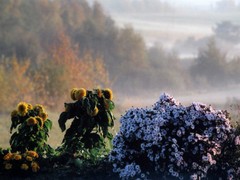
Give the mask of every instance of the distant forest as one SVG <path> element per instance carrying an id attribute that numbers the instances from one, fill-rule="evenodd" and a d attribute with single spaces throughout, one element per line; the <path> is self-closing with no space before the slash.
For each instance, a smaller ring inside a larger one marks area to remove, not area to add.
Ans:
<path id="1" fill-rule="evenodd" d="M 181 90 L 207 87 L 211 85 L 216 87 L 232 83 L 240 83 L 240 58 L 236 57 L 231 61 L 226 61 L 226 55 L 221 52 L 218 48 L 214 38 L 210 38 L 208 44 L 200 50 L 198 56 L 190 66 L 183 64 L 176 53 L 172 52 L 167 52 L 160 46 L 147 47 L 142 37 L 130 26 L 126 26 L 123 28 L 118 28 L 111 17 L 105 13 L 101 5 L 97 2 L 90 6 L 85 0 L 0 0 L 0 94 L 0 107 L 7 107 L 5 108 L 0 108 L 0 112 L 14 108 L 17 102 L 22 101 L 41 103 L 51 108 L 58 108 L 63 106 L 63 102 L 68 100 L 69 97 L 68 92 L 74 87 L 97 88 L 111 87 L 118 94 L 133 94 L 136 92 L 142 92 L 146 93 L 150 90 L 172 89 Z"/>

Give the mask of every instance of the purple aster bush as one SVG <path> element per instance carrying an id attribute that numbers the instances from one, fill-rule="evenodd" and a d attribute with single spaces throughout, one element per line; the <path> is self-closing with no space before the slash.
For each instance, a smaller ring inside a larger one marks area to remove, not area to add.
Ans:
<path id="1" fill-rule="evenodd" d="M 234 159 L 234 162 L 230 162 L 228 155 L 230 150 L 235 148 L 234 155 L 240 158 L 240 147 L 240 136 L 236 136 L 235 129 L 231 127 L 229 115 L 226 111 L 216 110 L 209 106 L 199 103 L 194 103 L 187 107 L 183 106 L 167 93 L 160 96 L 159 101 L 154 104 L 152 108 L 133 108 L 127 111 L 125 115 L 121 117 L 120 121 L 121 125 L 120 130 L 113 141 L 113 149 L 109 156 L 109 160 L 113 165 L 113 171 L 119 174 L 120 178 L 125 179 L 137 178 L 146 179 L 153 177 L 155 175 L 168 178 L 185 179 L 192 179 L 207 178 L 209 174 L 221 172 L 220 174 L 227 179 L 236 178 L 240 173 L 239 159 Z"/>

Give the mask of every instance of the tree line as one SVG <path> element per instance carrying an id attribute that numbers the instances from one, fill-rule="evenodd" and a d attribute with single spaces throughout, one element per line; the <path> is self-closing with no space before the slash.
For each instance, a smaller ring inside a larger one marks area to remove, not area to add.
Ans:
<path id="1" fill-rule="evenodd" d="M 201 82 L 205 85 L 214 84 L 235 83 L 240 81 L 238 69 L 240 65 L 240 60 L 237 58 L 230 62 L 227 61 L 225 55 L 220 52 L 213 40 L 210 40 L 208 45 L 203 50 L 199 50 L 199 55 L 194 61 L 195 63 L 187 68 L 184 67 L 177 54 L 173 52 L 167 52 L 160 46 L 147 47 L 142 37 L 130 26 L 126 26 L 122 28 L 118 28 L 112 18 L 104 12 L 104 10 L 100 4 L 96 2 L 91 6 L 84 0 L 0 0 L 0 85 L 1 87 L 0 106 L 12 109 L 16 103 L 22 100 L 29 101 L 43 104 L 47 106 L 56 108 L 66 101 L 67 94 L 71 88 L 76 87 L 94 88 L 95 87 L 111 87 L 115 92 L 132 94 L 148 89 L 156 90 L 167 89 L 172 89 L 183 90 L 187 88 L 193 88 Z M 219 81 L 218 77 L 223 77 Z"/>

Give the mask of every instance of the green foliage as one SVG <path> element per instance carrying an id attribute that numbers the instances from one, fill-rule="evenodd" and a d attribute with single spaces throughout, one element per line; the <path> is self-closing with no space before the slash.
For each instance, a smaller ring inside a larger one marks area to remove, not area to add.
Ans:
<path id="1" fill-rule="evenodd" d="M 41 155 L 39 156 L 48 156 L 54 153 L 54 150 L 46 143 L 49 136 L 49 134 L 48 134 L 52 127 L 52 123 L 51 120 L 47 119 L 47 114 L 43 106 L 38 104 L 36 106 L 32 107 L 32 105 L 24 102 L 22 102 L 18 104 L 17 110 L 14 110 L 11 115 L 12 124 L 10 130 L 11 134 L 14 129 L 15 131 L 12 135 L 10 140 L 11 150 L 13 152 L 19 152 L 23 153 L 27 150 L 30 150 L 35 151 Z"/>

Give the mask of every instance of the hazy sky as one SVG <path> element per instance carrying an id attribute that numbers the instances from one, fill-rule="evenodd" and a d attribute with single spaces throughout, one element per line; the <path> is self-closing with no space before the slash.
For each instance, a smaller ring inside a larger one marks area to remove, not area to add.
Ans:
<path id="1" fill-rule="evenodd" d="M 220 0 L 167 0 L 166 2 L 177 4 L 181 4 L 188 5 L 186 4 L 199 5 L 210 5 L 215 3 Z"/>
<path id="2" fill-rule="evenodd" d="M 192 5 L 195 6 L 206 6 L 204 7 L 210 6 L 214 6 L 214 4 L 217 4 L 215 3 L 223 0 L 164 0 L 167 2 L 172 3 L 177 5 L 186 6 Z M 230 0 L 228 1 L 233 1 L 233 2 L 235 1 L 236 4 L 239 4 L 240 2 L 240 0 L 234 0 Z"/>
<path id="3" fill-rule="evenodd" d="M 235 4 L 240 4 L 240 0 L 158 0 L 163 2 L 165 2 L 164 1 L 173 5 L 173 6 L 182 7 L 189 7 L 195 9 L 214 9 L 212 8 L 216 7 L 216 3 L 222 1 L 229 1 L 237 3 Z M 104 0 L 96 0 L 104 4 L 105 3 L 107 2 Z M 125 0 L 128 1 L 143 1 L 141 0 Z M 86 0 L 89 2 L 94 2 L 95 0 Z M 149 0 L 148 2 L 150 2 Z"/>
<path id="4" fill-rule="evenodd" d="M 217 2 L 221 0 L 166 0 L 166 2 L 179 6 L 196 6 L 200 8 L 208 8 L 213 7 L 216 3 Z"/>

